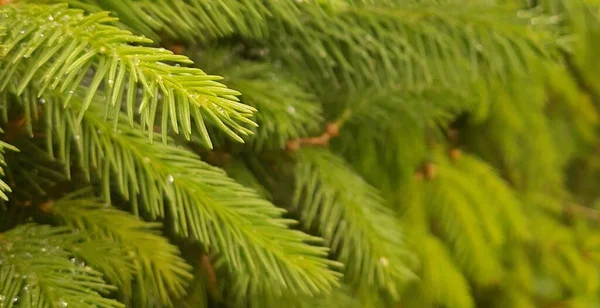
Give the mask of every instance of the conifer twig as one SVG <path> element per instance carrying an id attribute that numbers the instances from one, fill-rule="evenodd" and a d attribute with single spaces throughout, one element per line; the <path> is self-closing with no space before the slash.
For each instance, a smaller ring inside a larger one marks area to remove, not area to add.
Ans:
<path id="1" fill-rule="evenodd" d="M 328 144 L 329 140 L 335 137 L 339 136 L 340 130 L 344 123 L 351 117 L 352 113 L 351 109 L 346 109 L 342 114 L 336 121 L 328 123 L 325 130 L 321 135 L 314 137 L 310 137 L 293 140 L 288 141 L 287 145 L 287 149 L 292 152 L 297 151 L 302 145 L 325 146 Z"/>
<path id="2" fill-rule="evenodd" d="M 566 206 L 565 211 L 569 214 L 577 215 L 582 216 L 591 220 L 593 220 L 597 222 L 600 222 L 600 210 L 588 207 L 573 203 L 571 203 Z"/>

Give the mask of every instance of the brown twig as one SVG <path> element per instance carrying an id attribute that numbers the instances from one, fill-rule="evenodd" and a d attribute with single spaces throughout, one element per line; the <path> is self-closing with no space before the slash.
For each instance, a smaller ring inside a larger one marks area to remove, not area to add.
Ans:
<path id="1" fill-rule="evenodd" d="M 41 211 L 47 214 L 51 213 L 52 212 L 53 202 L 52 200 L 48 200 L 47 202 L 41 203 L 39 207 Z"/>
<path id="2" fill-rule="evenodd" d="M 201 259 L 201 263 L 202 267 L 206 272 L 211 290 L 215 292 L 216 288 L 217 278 L 215 270 L 208 256 L 206 255 L 202 255 Z"/>
<path id="3" fill-rule="evenodd" d="M 340 133 L 340 130 L 344 123 L 350 118 L 351 114 L 351 110 L 346 109 L 339 118 L 335 121 L 327 124 L 325 130 L 321 135 L 314 137 L 310 137 L 293 140 L 288 141 L 287 146 L 288 151 L 294 152 L 298 150 L 301 146 L 305 145 L 318 146 L 327 146 L 330 139 L 337 137 Z"/>
<path id="4" fill-rule="evenodd" d="M 569 204 L 565 207 L 565 211 L 570 214 L 577 215 L 579 215 L 595 221 L 600 222 L 600 210 L 595 209 L 572 203 L 570 204 Z"/>

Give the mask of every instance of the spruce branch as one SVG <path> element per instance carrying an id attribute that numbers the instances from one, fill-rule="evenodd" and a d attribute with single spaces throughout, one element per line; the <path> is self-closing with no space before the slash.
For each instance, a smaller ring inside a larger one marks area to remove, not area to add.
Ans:
<path id="1" fill-rule="evenodd" d="M 268 200 L 272 200 L 272 197 L 268 190 L 262 185 L 255 174 L 248 168 L 247 164 L 240 159 L 233 159 L 223 166 L 223 168 L 229 176 L 236 180 L 239 183 L 245 186 L 253 189 L 263 198 Z"/>
<path id="2" fill-rule="evenodd" d="M 176 40 L 191 42 L 203 41 L 240 34 L 246 37 L 259 38 L 266 37 L 272 31 L 267 23 L 268 19 L 274 15 L 294 23 L 299 23 L 298 11 L 294 2 L 276 1 L 247 0 L 227 2 L 215 0 L 178 0 L 174 1 L 164 0 L 151 1 L 139 0 L 109 0 L 100 2 L 93 0 L 41 0 L 47 3 L 67 2 L 70 6 L 84 9 L 90 12 L 98 12 L 108 10 L 118 14 L 124 26 L 132 28 L 137 32 L 157 41 L 165 37 Z"/>
<path id="3" fill-rule="evenodd" d="M 423 295 L 426 300 L 442 305 L 459 308 L 469 308 L 474 307 L 474 300 L 471 296 L 470 289 L 467 279 L 463 275 L 460 270 L 454 263 L 443 242 L 428 234 L 423 240 L 423 246 L 417 249 L 421 254 L 423 277 L 422 287 Z"/>
<path id="4" fill-rule="evenodd" d="M 18 152 L 19 150 L 15 147 L 3 141 L 0 141 L 0 176 L 5 177 L 5 168 L 2 166 L 6 166 L 5 155 L 5 151 L 13 151 Z M 8 199 L 7 193 L 12 191 L 10 187 L 4 180 L 0 179 L 0 199 L 7 201 Z M 0 129 L 0 134 L 4 132 Z M 0 209 L 3 207 L 0 205 Z"/>
<path id="5" fill-rule="evenodd" d="M 4 233 L 0 233 L 0 292 L 0 305 L 4 307 L 12 307 L 17 304 L 29 307 L 51 308 L 83 305 L 108 308 L 125 306 L 114 300 L 101 297 L 115 289 L 103 281 L 101 274 L 88 266 L 84 266 L 70 260 L 72 255 L 64 248 L 75 246 L 83 240 L 82 236 L 73 233 L 67 228 L 28 224 L 19 226 Z M 65 280 L 65 274 L 70 278 Z"/>
<path id="6" fill-rule="evenodd" d="M 256 125 L 250 119 L 255 108 L 240 103 L 238 98 L 239 92 L 229 89 L 217 81 L 220 77 L 207 75 L 199 69 L 179 66 L 192 63 L 187 57 L 174 54 L 168 50 L 134 45 L 152 43 L 149 39 L 137 36 L 108 24 L 116 20 L 106 12 L 84 15 L 82 11 L 68 8 L 63 5 L 42 5 L 14 4 L 0 8 L 1 25 L 10 27 L 10 31 L 0 38 L 0 43 L 4 46 L 0 60 L 1 76 L 0 90 L 5 90 L 10 81 L 18 76 L 20 81 L 15 90 L 20 95 L 31 83 L 34 78 L 39 81 L 37 89 L 39 97 L 48 91 L 57 89 L 67 97 L 63 103 L 67 105 L 75 90 L 83 83 L 87 88 L 87 93 L 76 122 L 81 121 L 84 113 L 98 91 L 104 90 L 107 102 L 104 107 L 113 114 L 119 111 L 123 100 L 127 110 L 128 122 L 133 122 L 135 113 L 140 113 L 142 125 L 152 139 L 157 113 L 162 109 L 161 130 L 165 141 L 169 127 L 175 132 L 184 134 L 189 139 L 194 122 L 205 143 L 212 145 L 204 124 L 207 120 L 234 139 L 243 142 L 240 136 L 252 133 L 246 126 Z M 86 77 L 92 71 L 94 76 Z M 136 90 L 141 86 L 141 94 Z"/>
<path id="7" fill-rule="evenodd" d="M 288 75 L 285 71 L 269 63 L 254 61 L 242 60 L 235 50 L 218 49 L 204 51 L 197 57 L 191 56 L 200 66 L 224 77 L 226 83 L 243 93 L 241 99 L 243 103 L 254 107 L 261 111 L 256 113 L 255 118 L 258 127 L 254 129 L 255 134 L 247 139 L 251 148 L 257 150 L 285 148 L 287 140 L 301 138 L 318 130 L 323 120 L 322 109 L 316 96 L 303 88 L 299 82 L 292 79 L 292 75 Z"/>
<path id="8" fill-rule="evenodd" d="M 112 193 L 120 193 L 131 201 L 134 212 L 154 220 L 166 218 L 173 231 L 180 236 L 189 237 L 202 243 L 219 256 L 219 261 L 215 264 L 217 268 L 236 273 L 236 282 L 228 285 L 236 296 L 250 296 L 268 291 L 272 294 L 281 294 L 292 291 L 310 294 L 328 293 L 337 285 L 340 274 L 330 268 L 341 266 L 337 262 L 326 259 L 327 249 L 313 244 L 323 240 L 288 228 L 296 222 L 281 217 L 283 210 L 260 198 L 255 192 L 236 183 L 221 170 L 202 162 L 198 156 L 183 148 L 173 145 L 150 143 L 137 127 L 119 123 L 115 132 L 112 124 L 104 121 L 101 101 L 94 101 L 85 114 L 80 127 L 72 125 L 77 114 L 76 109 L 64 109 L 54 101 L 45 105 L 48 125 L 49 144 L 57 143 L 59 158 L 69 165 L 73 158 L 67 155 L 72 147 L 78 151 L 76 161 L 91 179 L 101 179 L 106 198 Z M 72 103 L 73 107 L 80 101 L 76 95 Z"/>
<path id="9" fill-rule="evenodd" d="M 500 9 L 496 10 L 474 4 L 452 4 L 431 6 L 426 3 L 398 3 L 386 5 L 348 5 L 339 2 L 324 4 L 299 4 L 299 9 L 306 17 L 301 25 L 281 27 L 282 31 L 275 33 L 271 39 L 272 52 L 299 73 L 305 72 L 307 67 L 312 67 L 315 87 L 321 83 L 344 85 L 359 89 L 365 85 L 392 86 L 398 82 L 416 88 L 435 84 L 450 87 L 454 85 L 465 85 L 474 79 L 504 76 L 527 70 L 530 55 L 543 53 L 554 39 L 549 31 L 533 30 L 529 18 L 518 18 L 514 12 Z M 492 74 L 482 76 L 482 67 Z"/>
<path id="10" fill-rule="evenodd" d="M 324 149 L 304 148 L 296 153 L 295 188 L 293 204 L 301 210 L 301 220 L 307 228 L 316 227 L 328 243 L 339 260 L 346 264 L 346 276 L 351 286 L 359 289 L 370 286 L 384 290 L 394 297 L 398 297 L 399 286 L 413 275 L 404 263 L 410 259 L 410 254 L 404 249 L 403 236 L 392 214 L 384 207 L 383 202 L 377 191 L 351 170 L 344 161 Z"/>
<path id="11" fill-rule="evenodd" d="M 190 271 L 191 267 L 180 257 L 178 248 L 167 241 L 158 231 L 160 224 L 144 222 L 131 214 L 115 209 L 100 201 L 86 196 L 86 191 L 82 190 L 52 202 L 52 206 L 46 210 L 64 224 L 82 231 L 93 239 L 102 240 L 109 240 L 123 246 L 131 262 L 128 266 L 132 268 L 132 272 L 129 276 L 126 268 L 116 272 L 116 268 L 104 267 L 110 272 L 105 272 L 110 280 L 114 282 L 128 302 L 132 300 L 131 295 L 135 293 L 137 303 L 146 306 L 154 306 L 157 300 L 163 305 L 172 306 L 173 300 L 185 295 L 185 288 L 191 277 Z M 134 277 L 138 286 L 133 290 L 131 286 Z"/>
<path id="12" fill-rule="evenodd" d="M 479 191 L 486 191 L 485 195 L 481 194 L 479 203 L 483 205 L 486 201 L 493 206 L 483 206 L 481 211 L 486 213 L 495 213 L 486 217 L 494 217 L 495 220 L 500 222 L 504 233 L 512 236 L 512 238 L 524 240 L 530 238 L 530 232 L 527 227 L 528 221 L 524 205 L 505 180 L 501 178 L 497 171 L 488 164 L 474 156 L 464 153 L 459 159 L 453 160 L 456 174 L 475 181 L 479 184 Z M 471 183 L 464 183 L 465 187 L 475 184 Z"/>
<path id="13" fill-rule="evenodd" d="M 251 298 L 250 301 L 249 307 L 261 307 L 284 308 L 303 308 L 326 307 L 334 307 L 355 308 L 364 307 L 363 303 L 360 301 L 350 287 L 346 285 L 342 285 L 342 286 L 332 291 L 332 293 L 325 296 L 307 297 L 299 297 L 290 293 L 287 297 L 275 297 L 267 295 L 261 298 Z"/>
<path id="14" fill-rule="evenodd" d="M 105 1 L 99 5 L 93 0 L 71 0 L 71 4 L 91 11 L 112 10 L 117 12 L 126 25 L 145 35 L 157 39 L 164 33 L 167 37 L 189 41 L 238 36 L 252 40 L 260 39 L 273 58 L 280 59 L 295 72 L 308 75 L 312 84 L 318 88 L 321 84 L 347 85 L 354 89 L 367 85 L 387 86 L 401 82 L 412 87 L 440 84 L 450 87 L 482 77 L 487 78 L 527 72 L 530 60 L 546 54 L 550 59 L 557 48 L 553 29 L 558 19 L 541 15 L 534 11 L 518 14 L 501 6 L 493 7 L 470 3 L 449 3 L 433 6 L 425 2 L 400 3 L 384 1 L 358 3 L 310 1 L 294 2 L 248 0 L 237 2 L 182 0 L 171 1 L 115 0 Z M 485 75 L 481 68 L 489 69 L 492 74 Z M 45 0 L 52 3 L 58 0 Z"/>
<path id="15" fill-rule="evenodd" d="M 438 151 L 435 155 L 437 177 L 429 182 L 424 194 L 429 197 L 424 201 L 429 219 L 432 223 L 432 232 L 449 243 L 455 260 L 475 283 L 483 286 L 498 283 L 505 273 L 500 263 L 501 250 L 507 238 L 518 241 L 528 239 L 531 235 L 531 231 L 527 229 L 528 220 L 525 215 L 525 211 L 520 201 L 506 183 L 484 163 L 469 155 L 464 155 L 458 160 L 451 163 L 445 155 Z"/>
<path id="16" fill-rule="evenodd" d="M 370 183 L 381 190 L 390 203 L 400 207 L 400 203 L 393 201 L 402 197 L 402 188 L 413 177 L 434 178 L 435 168 L 432 164 L 427 168 L 429 172 L 422 170 L 415 175 L 415 169 L 422 167 L 428 151 L 424 142 L 427 138 L 442 139 L 442 129 L 460 113 L 473 110 L 475 96 L 468 97 L 461 90 L 436 87 L 422 89 L 400 86 L 383 89 L 365 88 L 360 95 L 353 95 L 347 99 L 345 110 L 340 118 L 344 119 L 342 133 L 331 142 L 331 148 L 342 155 Z"/>

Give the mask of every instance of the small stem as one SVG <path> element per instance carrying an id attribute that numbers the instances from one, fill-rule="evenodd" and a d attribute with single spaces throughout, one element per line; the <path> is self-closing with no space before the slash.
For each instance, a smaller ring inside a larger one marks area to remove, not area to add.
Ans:
<path id="1" fill-rule="evenodd" d="M 591 220 L 595 221 L 600 222 L 600 210 L 595 209 L 576 204 L 571 203 L 566 206 L 565 210 L 567 213 L 576 214 L 583 216 Z"/>
<path id="2" fill-rule="evenodd" d="M 341 128 L 344 124 L 352 115 L 352 110 L 350 109 L 345 109 L 341 115 L 334 123 L 339 127 Z"/>
<path id="3" fill-rule="evenodd" d="M 202 255 L 201 258 L 201 262 L 200 262 L 202 267 L 205 271 L 208 278 L 209 284 L 210 287 L 213 292 L 216 290 L 217 278 L 215 270 L 208 256 L 206 255 Z"/>
<path id="4" fill-rule="evenodd" d="M 337 137 L 339 135 L 339 131 L 346 121 L 351 117 L 352 113 L 351 109 L 345 109 L 343 113 L 333 122 L 328 123 L 326 126 L 326 130 L 320 135 L 316 137 L 312 137 L 302 138 L 296 140 L 292 140 L 288 141 L 287 148 L 289 151 L 294 152 L 298 150 L 302 145 L 323 146 L 326 146 L 331 138 Z"/>

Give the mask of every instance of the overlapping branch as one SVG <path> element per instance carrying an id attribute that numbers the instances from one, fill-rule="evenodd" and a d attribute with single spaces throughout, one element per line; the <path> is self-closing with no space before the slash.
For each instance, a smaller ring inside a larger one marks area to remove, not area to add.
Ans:
<path id="1" fill-rule="evenodd" d="M 87 92 L 77 118 L 78 123 L 97 92 L 102 91 L 106 94 L 107 103 L 105 107 L 107 114 L 117 114 L 124 104 L 128 113 L 127 121 L 132 123 L 136 114 L 140 114 L 142 126 L 148 133 L 152 141 L 155 123 L 160 123 L 164 141 L 170 128 L 175 132 L 190 137 L 193 125 L 197 125 L 197 131 L 207 144 L 212 145 L 204 124 L 207 120 L 234 139 L 243 142 L 240 136 L 252 133 L 246 126 L 256 125 L 249 119 L 256 109 L 240 103 L 237 97 L 239 92 L 229 89 L 217 81 L 221 77 L 208 75 L 199 69 L 181 66 L 192 63 L 187 57 L 174 54 L 168 50 L 141 46 L 153 42 L 146 38 L 135 36 L 129 32 L 110 25 L 115 19 L 105 12 L 88 15 L 79 10 L 69 9 L 62 5 L 34 5 L 21 4 L 0 7 L 0 25 L 10 25 L 10 31 L 0 38 L 2 48 L 0 66 L 0 90 L 5 90 L 8 83 L 18 77 L 19 82 L 14 91 L 20 95 L 35 78 L 39 97 L 49 90 L 59 90 L 66 98 L 62 103 L 66 106 L 74 92 L 82 84 L 86 86 Z M 158 112 L 162 115 L 160 121 L 156 116 Z"/>
<path id="2" fill-rule="evenodd" d="M 48 123 L 48 144 L 57 144 L 57 156 L 68 165 L 70 161 L 79 164 L 82 170 L 86 171 L 90 179 L 101 179 L 107 199 L 112 193 L 120 193 L 132 202 L 134 212 L 153 220 L 165 218 L 176 234 L 198 240 L 220 259 L 216 266 L 236 273 L 236 282 L 229 286 L 238 296 L 258 294 L 267 290 L 273 294 L 282 294 L 291 290 L 305 294 L 329 293 L 338 283 L 339 274 L 330 268 L 340 266 L 337 262 L 326 260 L 327 249 L 313 244 L 323 240 L 289 228 L 295 222 L 281 217 L 283 211 L 260 197 L 252 190 L 237 184 L 221 170 L 202 162 L 198 156 L 183 148 L 173 145 L 149 142 L 136 126 L 132 127 L 120 121 L 115 132 L 112 124 L 103 120 L 101 102 L 93 101 L 85 114 L 80 126 L 73 125 L 77 115 L 76 109 L 63 109 L 57 101 L 48 101 L 45 111 Z M 73 146 L 78 154 L 74 161 L 69 154 Z M 75 108 L 80 101 L 76 95 L 71 104 Z"/>
<path id="3" fill-rule="evenodd" d="M 70 305 L 86 305 L 109 308 L 125 306 L 113 299 L 103 298 L 102 295 L 114 291 L 114 287 L 105 283 L 100 272 L 71 259 L 72 255 L 67 249 L 77 246 L 85 237 L 71 232 L 68 228 L 60 227 L 52 227 L 29 224 L 20 226 L 4 233 L 0 233 L 0 289 L 0 304 L 4 307 L 12 307 L 17 304 L 29 307 L 66 307 Z"/>

